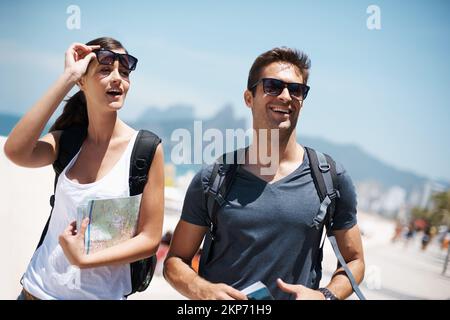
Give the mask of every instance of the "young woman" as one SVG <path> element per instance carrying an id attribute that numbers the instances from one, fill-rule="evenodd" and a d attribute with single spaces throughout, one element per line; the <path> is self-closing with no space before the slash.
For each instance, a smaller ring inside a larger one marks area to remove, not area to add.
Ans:
<path id="1" fill-rule="evenodd" d="M 52 164 L 58 157 L 59 140 L 63 131 L 75 126 L 87 128 L 87 133 L 80 149 L 58 177 L 55 193 L 56 197 L 49 227 L 43 242 L 36 251 L 22 279 L 23 290 L 18 299 L 124 299 L 131 291 L 130 263 L 154 255 L 159 245 L 162 231 L 164 200 L 163 150 L 160 143 L 156 149 L 142 196 L 136 234 L 133 238 L 94 253 L 86 254 L 84 248 L 84 233 L 89 221 L 85 219 L 80 227 L 75 225 L 78 206 L 83 205 L 90 199 L 126 197 L 130 194 L 129 179 L 130 158 L 138 132 L 119 119 L 118 112 L 123 106 L 130 84 L 130 72 L 136 68 L 137 59 L 128 54 L 120 42 L 111 38 L 99 38 L 85 44 L 73 43 L 66 52 L 64 72 L 47 92 L 23 117 L 11 132 L 4 146 L 5 155 L 15 164 L 26 167 L 40 167 Z M 68 100 L 61 115 L 47 134 L 39 138 L 48 120 L 75 84 L 81 90 Z"/>

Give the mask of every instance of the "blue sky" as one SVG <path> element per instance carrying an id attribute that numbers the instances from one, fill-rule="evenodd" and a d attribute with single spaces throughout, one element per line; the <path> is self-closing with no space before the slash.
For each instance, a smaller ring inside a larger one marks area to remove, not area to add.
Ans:
<path id="1" fill-rule="evenodd" d="M 37 100 L 63 70 L 64 52 L 72 42 L 86 42 L 99 36 L 109 35 L 120 40 L 132 54 L 139 58 L 138 68 L 132 76 L 132 87 L 121 115 L 124 119 L 134 119 L 148 106 L 166 107 L 179 103 L 195 105 L 197 117 L 208 117 L 227 103 L 231 103 L 239 115 L 250 118 L 249 110 L 244 105 L 242 95 L 250 66 L 257 55 L 276 46 L 289 46 L 304 50 L 311 58 L 310 94 L 305 102 L 298 128 L 299 133 L 325 138 L 334 142 L 355 144 L 389 164 L 426 176 L 450 180 L 449 112 L 450 102 L 450 1 L 438 1 L 224 1 L 26 1 L 21 0 L 0 2 L 0 93 L 2 97 L 0 111 L 22 114 Z M 81 29 L 70 30 L 66 27 L 67 7 L 72 4 L 79 6 L 81 13 Z M 378 5 L 381 13 L 381 30 L 369 30 L 366 25 L 368 5 Z"/>

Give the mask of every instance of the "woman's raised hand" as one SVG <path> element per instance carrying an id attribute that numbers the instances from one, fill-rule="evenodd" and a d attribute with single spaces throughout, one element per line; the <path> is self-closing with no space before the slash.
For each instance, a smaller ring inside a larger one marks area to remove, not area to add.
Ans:
<path id="1" fill-rule="evenodd" d="M 100 45 L 93 45 L 89 46 L 84 44 L 78 43 L 73 43 L 68 49 L 65 54 L 65 67 L 64 72 L 69 73 L 73 81 L 77 81 L 84 75 L 91 60 L 95 58 L 95 54 L 92 50 L 100 49 Z"/>

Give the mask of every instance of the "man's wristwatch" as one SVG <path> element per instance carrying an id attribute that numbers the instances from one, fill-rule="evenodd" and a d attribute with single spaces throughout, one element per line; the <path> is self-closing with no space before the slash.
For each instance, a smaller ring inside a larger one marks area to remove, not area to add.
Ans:
<path id="1" fill-rule="evenodd" d="M 330 290 L 324 287 L 325 288 L 319 288 L 318 290 L 325 296 L 325 300 L 339 300 L 337 296 L 333 294 Z"/>

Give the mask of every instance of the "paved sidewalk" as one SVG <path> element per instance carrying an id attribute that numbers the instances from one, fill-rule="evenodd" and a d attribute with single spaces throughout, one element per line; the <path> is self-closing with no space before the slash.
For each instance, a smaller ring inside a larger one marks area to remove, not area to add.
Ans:
<path id="1" fill-rule="evenodd" d="M 366 287 L 364 291 L 369 299 L 404 299 L 408 300 L 425 299 L 450 299 L 450 270 L 447 270 L 446 275 L 442 275 L 443 267 L 447 251 L 440 249 L 436 241 L 430 244 L 426 251 L 421 251 L 420 246 L 421 234 L 418 234 L 414 242 L 407 246 L 402 242 L 393 244 L 389 243 L 373 248 L 367 258 L 367 264 L 369 268 L 367 275 Z M 378 284 L 374 276 L 377 272 L 380 280 Z"/>
<path id="2" fill-rule="evenodd" d="M 450 268 L 448 268 L 446 275 L 442 275 L 443 265 L 447 250 L 441 250 L 434 239 L 425 252 L 420 249 L 421 234 L 417 234 L 415 238 L 407 245 L 402 241 L 393 244 L 389 241 L 395 226 L 392 222 L 380 221 L 375 217 L 363 215 L 359 225 L 366 235 L 363 237 L 366 263 L 366 275 L 361 288 L 367 299 L 397 300 L 436 299 L 450 299 Z M 178 293 L 160 276 L 156 276 L 147 291 L 134 295 L 130 299 L 186 299 Z M 326 242 L 324 256 L 322 286 L 327 284 L 336 266 L 336 259 L 328 242 Z M 354 294 L 348 299 L 357 299 Z"/>

